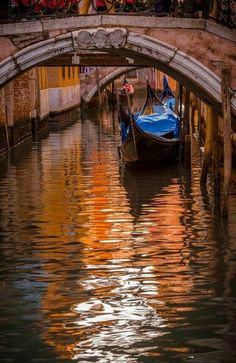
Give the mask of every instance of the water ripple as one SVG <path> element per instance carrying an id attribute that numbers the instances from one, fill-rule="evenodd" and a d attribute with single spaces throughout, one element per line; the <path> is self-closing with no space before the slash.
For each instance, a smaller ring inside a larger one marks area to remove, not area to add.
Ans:
<path id="1" fill-rule="evenodd" d="M 218 362 L 227 354 L 230 360 L 235 355 L 235 318 L 236 234 L 235 193 L 231 195 L 229 224 L 217 223 L 220 217 L 214 214 L 211 196 L 203 195 L 199 186 L 199 165 L 193 164 L 192 175 L 182 166 L 155 168 L 130 168 L 119 165 L 117 147 L 119 140 L 118 130 L 109 113 L 99 120 L 88 118 L 61 132 L 53 133 L 30 152 L 25 153 L 21 159 L 9 165 L 8 171 L 0 180 L 0 251 L 1 255 L 0 278 L 1 305 L 0 361 L 13 362 L 19 361 L 46 362 L 122 362 L 127 363 L 150 362 Z"/>

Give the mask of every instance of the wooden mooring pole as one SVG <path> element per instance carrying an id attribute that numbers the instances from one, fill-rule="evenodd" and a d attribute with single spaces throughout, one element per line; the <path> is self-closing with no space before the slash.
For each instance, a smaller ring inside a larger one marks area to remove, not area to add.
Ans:
<path id="1" fill-rule="evenodd" d="M 8 111 L 7 110 L 7 106 L 5 106 L 5 130 L 7 145 L 7 149 L 9 152 L 10 148 L 9 135 L 7 120 Z"/>
<path id="2" fill-rule="evenodd" d="M 186 165 L 190 166 L 191 164 L 191 144 L 190 125 L 190 91 L 186 89 L 185 90 L 184 115 L 183 119 L 184 121 L 183 130 L 184 128 L 183 134 L 184 132 L 184 147 L 185 161 Z"/>
<path id="3" fill-rule="evenodd" d="M 231 175 L 232 161 L 232 156 L 231 133 L 231 112 L 230 103 L 229 84 L 230 72 L 229 68 L 223 67 L 222 70 L 221 92 L 222 100 L 223 122 L 223 129 L 224 151 L 224 171 L 223 190 L 222 211 L 222 215 L 226 218 L 228 215 L 228 204 L 230 184 Z"/>
<path id="4" fill-rule="evenodd" d="M 185 90 L 184 107 L 184 117 L 183 115 L 184 121 L 185 135 L 189 135 L 190 129 L 189 121 L 190 105 L 190 91 L 186 89 Z"/>
<path id="5" fill-rule="evenodd" d="M 197 109 L 198 105 L 198 101 L 197 97 L 193 94 L 191 94 L 190 99 L 190 133 L 192 136 L 196 133 L 195 124 L 195 116 Z"/>
<path id="6" fill-rule="evenodd" d="M 220 150 L 219 129 L 219 120 L 217 112 L 214 110 L 212 110 L 212 128 L 213 126 L 212 135 L 212 162 L 214 181 L 214 193 L 216 197 L 218 196 L 219 198 L 220 194 Z"/>
<path id="7" fill-rule="evenodd" d="M 178 101 L 176 106 L 177 106 L 176 112 L 178 115 L 180 119 L 180 139 L 179 158 L 181 162 L 183 158 L 184 144 L 184 137 L 183 118 L 183 107 L 182 109 L 183 103 L 183 86 L 180 84 L 178 84 L 177 93 L 177 101 Z"/>
<path id="8" fill-rule="evenodd" d="M 175 99 L 176 99 L 175 103 L 174 112 L 178 115 L 179 115 L 180 105 L 180 85 L 178 82 L 176 85 Z"/>
<path id="9" fill-rule="evenodd" d="M 202 186 L 206 184 L 207 176 L 211 159 L 212 152 L 213 134 L 213 125 L 212 110 L 208 105 L 207 111 L 206 130 L 205 146 L 204 151 L 203 163 L 201 173 L 200 182 Z"/>

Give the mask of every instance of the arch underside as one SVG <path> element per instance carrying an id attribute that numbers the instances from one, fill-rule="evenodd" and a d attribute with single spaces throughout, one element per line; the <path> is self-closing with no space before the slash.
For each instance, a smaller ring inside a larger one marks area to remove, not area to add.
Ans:
<path id="1" fill-rule="evenodd" d="M 158 69 L 169 75 L 185 86 L 202 100 L 220 112 L 221 112 L 221 81 L 219 77 L 204 65 L 189 55 L 172 46 L 150 37 L 137 33 L 129 32 L 125 29 L 119 28 L 100 28 L 96 29 L 91 29 L 75 31 L 31 45 L 18 52 L 0 63 L 0 86 L 2 86 L 14 78 L 21 73 L 50 59 L 60 55 L 88 50 L 91 51 L 99 51 L 122 55 L 126 57 L 132 58 L 149 67 L 153 67 Z M 102 83 L 103 88 L 113 80 L 127 71 L 121 70 L 106 76 Z M 232 113 L 236 115 L 236 98 L 234 93 L 231 99 Z M 97 91 L 96 86 L 89 94 L 87 101 L 90 101 Z"/>

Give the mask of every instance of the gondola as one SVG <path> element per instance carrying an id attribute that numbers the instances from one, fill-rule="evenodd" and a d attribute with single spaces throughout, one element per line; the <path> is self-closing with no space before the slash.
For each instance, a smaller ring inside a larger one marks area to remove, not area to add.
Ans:
<path id="1" fill-rule="evenodd" d="M 170 87 L 169 86 L 166 76 L 164 74 L 163 81 L 163 89 L 160 95 L 159 96 L 160 100 L 168 107 L 171 108 L 172 111 L 174 111 L 175 105 L 175 96 Z"/>
<path id="2" fill-rule="evenodd" d="M 120 124 L 121 136 L 121 143 L 119 147 L 119 153 L 121 158 L 127 163 L 165 163 L 171 161 L 176 160 L 179 155 L 180 141 L 180 119 L 168 106 L 163 104 L 153 91 L 148 82 L 147 83 L 147 96 L 141 111 L 135 114 L 131 113 L 127 114 L 119 103 L 118 116 Z"/>

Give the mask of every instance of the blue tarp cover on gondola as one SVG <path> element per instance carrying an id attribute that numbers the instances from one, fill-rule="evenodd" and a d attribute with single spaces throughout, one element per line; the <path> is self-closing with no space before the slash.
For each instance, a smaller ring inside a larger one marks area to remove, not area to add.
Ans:
<path id="1" fill-rule="evenodd" d="M 175 105 L 175 98 L 170 98 L 168 99 L 167 99 L 165 103 L 167 107 L 168 107 L 172 110 L 174 111 Z"/>
<path id="2" fill-rule="evenodd" d="M 133 116 L 138 126 L 145 132 L 155 136 L 163 136 L 168 133 L 173 132 L 173 137 L 178 139 L 180 131 L 180 124 L 179 119 L 175 113 L 170 109 L 164 106 L 154 106 L 155 113 L 147 115 L 143 115 L 137 114 Z"/>
<path id="3" fill-rule="evenodd" d="M 163 90 L 160 95 L 159 97 L 162 102 L 168 107 L 172 110 L 174 111 L 175 103 L 175 98 L 174 94 L 169 86 L 168 81 L 165 75 L 164 74 L 163 81 Z"/>

